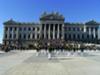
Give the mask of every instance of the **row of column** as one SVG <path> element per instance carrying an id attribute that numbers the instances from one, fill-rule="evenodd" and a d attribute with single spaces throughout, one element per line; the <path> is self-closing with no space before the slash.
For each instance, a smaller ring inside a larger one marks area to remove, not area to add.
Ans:
<path id="1" fill-rule="evenodd" d="M 64 33 L 63 24 L 54 24 L 50 25 L 52 24 L 44 24 L 44 28 L 43 32 L 44 36 L 44 40 L 45 38 L 49 39 L 51 39 L 51 34 L 52 32 L 53 39 L 62 39 L 64 38 Z M 51 26 L 54 26 L 52 28 L 54 29 L 52 30 L 51 31 Z M 45 25 L 48 25 L 48 29 L 47 31 L 47 26 Z M 46 36 L 46 34 L 48 34 L 48 38 Z M 56 29 L 56 25 L 57 25 L 57 32 Z M 61 32 L 60 29 L 60 25 L 61 25 Z M 55 36 L 57 33 L 57 38 Z M 60 35 L 61 33 L 61 37 Z"/>
<path id="2" fill-rule="evenodd" d="M 14 31 L 14 28 L 12 28 L 12 31 L 10 31 L 10 27 L 9 26 L 7 31 L 4 31 L 4 37 L 5 39 L 18 39 L 20 34 L 22 36 L 22 39 L 24 37 L 24 34 L 25 34 L 27 40 L 28 39 L 28 35 L 30 35 L 30 39 L 40 39 L 38 38 L 38 35 L 40 35 L 41 34 L 35 31 L 34 33 L 29 33 L 28 31 L 23 31 L 23 32 L 22 31 L 19 31 L 19 28 L 16 31 Z M 33 37 L 33 34 L 34 34 L 34 38 L 32 38 Z M 5 36 L 7 36 L 6 38 Z M 11 36 L 11 38 L 9 36 Z M 17 35 L 15 36 L 15 35 Z M 16 37 L 16 38 L 15 37 Z M 20 39 L 21 39 L 21 38 Z"/>
<path id="3" fill-rule="evenodd" d="M 89 32 L 88 33 L 89 35 L 93 35 L 95 38 L 98 33 L 98 29 L 97 31 L 94 27 L 93 29 L 89 28 Z"/>

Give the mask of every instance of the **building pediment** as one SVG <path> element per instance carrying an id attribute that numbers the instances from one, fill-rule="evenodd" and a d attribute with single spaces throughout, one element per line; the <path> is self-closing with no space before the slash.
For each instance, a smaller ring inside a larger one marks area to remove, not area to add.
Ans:
<path id="1" fill-rule="evenodd" d="M 48 14 L 44 13 L 40 18 L 40 20 L 53 20 L 64 21 L 65 19 L 63 16 L 58 13 L 54 13 Z"/>

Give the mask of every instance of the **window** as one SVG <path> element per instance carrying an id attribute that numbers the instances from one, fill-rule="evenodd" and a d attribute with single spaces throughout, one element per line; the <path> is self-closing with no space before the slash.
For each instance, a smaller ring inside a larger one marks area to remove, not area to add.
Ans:
<path id="1" fill-rule="evenodd" d="M 23 38 L 22 37 L 20 33 L 19 35 L 19 39 Z"/>
<path id="2" fill-rule="evenodd" d="M 58 24 L 55 25 L 55 29 L 57 32 L 57 28 Z"/>
<path id="3" fill-rule="evenodd" d="M 16 34 L 14 34 L 14 40 L 16 38 Z"/>
<path id="4" fill-rule="evenodd" d="M 50 30 L 54 31 L 53 30 L 53 24 L 51 24 Z"/>
<path id="5" fill-rule="evenodd" d="M 75 31 L 75 27 L 73 27 L 73 31 Z"/>
<path id="6" fill-rule="evenodd" d="M 28 39 L 30 39 L 30 33 L 28 36 Z"/>
<path id="7" fill-rule="evenodd" d="M 91 32 L 93 32 L 93 27 L 91 27 Z"/>
<path id="8" fill-rule="evenodd" d="M 35 37 L 34 33 L 32 36 L 33 40 Z"/>
<path id="9" fill-rule="evenodd" d="M 50 36 L 52 40 L 53 38 L 53 36 L 51 32 Z"/>
<path id="10" fill-rule="evenodd" d="M 71 35 L 70 33 L 68 38 L 71 39 Z"/>
<path id="11" fill-rule="evenodd" d="M 91 36 L 93 40 L 94 38 L 93 33 Z"/>
<path id="12" fill-rule="evenodd" d="M 82 39 L 84 39 L 84 34 L 82 34 Z"/>
<path id="13" fill-rule="evenodd" d="M 24 34 L 24 39 L 26 39 L 26 34 Z"/>
<path id="14" fill-rule="evenodd" d="M 46 34 L 47 39 L 48 38 L 48 34 Z"/>
<path id="15" fill-rule="evenodd" d="M 63 37 L 62 36 L 61 32 L 59 35 L 59 38 Z"/>
<path id="16" fill-rule="evenodd" d="M 73 34 L 73 38 L 76 39 L 75 34 Z"/>
<path id="17" fill-rule="evenodd" d="M 29 26 L 28 30 L 31 31 L 31 28 Z"/>
<path id="18" fill-rule="evenodd" d="M 96 33 L 98 30 L 97 26 L 95 29 Z"/>
<path id="19" fill-rule="evenodd" d="M 55 33 L 55 39 L 57 39 L 57 33 Z"/>
<path id="20" fill-rule="evenodd" d="M 79 34 L 77 35 L 78 39 L 80 39 L 80 35 Z"/>
<path id="21" fill-rule="evenodd" d="M 46 24 L 46 30 L 49 30 L 49 24 Z"/>
<path id="22" fill-rule="evenodd" d="M 71 27 L 67 28 L 70 30 L 68 31 L 71 31 Z"/>
<path id="23" fill-rule="evenodd" d="M 8 31 L 8 27 L 5 27 L 5 31 Z"/>
<path id="24" fill-rule="evenodd" d="M 37 27 L 37 31 L 39 31 L 39 27 Z"/>
<path id="25" fill-rule="evenodd" d="M 78 26 L 77 31 L 80 31 L 80 28 Z"/>
<path id="26" fill-rule="evenodd" d="M 10 31 L 12 31 L 12 27 L 10 27 Z"/>
<path id="27" fill-rule="evenodd" d="M 42 34 L 42 38 L 44 39 L 44 34 Z"/>
<path id="28" fill-rule="evenodd" d="M 98 35 L 96 33 L 96 39 L 98 39 Z"/>
<path id="29" fill-rule="evenodd" d="M 33 26 L 33 31 L 35 31 L 35 28 Z"/>
<path id="30" fill-rule="evenodd" d="M 87 34 L 87 38 L 89 38 L 89 34 Z"/>
<path id="31" fill-rule="evenodd" d="M 24 31 L 26 31 L 26 27 L 24 27 Z"/>
<path id="32" fill-rule="evenodd" d="M 46 24 L 42 24 L 42 30 L 44 30 L 44 25 Z"/>
<path id="33" fill-rule="evenodd" d="M 12 34 L 10 34 L 9 36 L 10 40 L 12 38 Z"/>
<path id="34" fill-rule="evenodd" d="M 62 31 L 62 24 L 59 25 L 60 31 Z"/>
<path id="35" fill-rule="evenodd" d="M 5 40 L 7 38 L 7 34 L 5 34 Z"/>
<path id="36" fill-rule="evenodd" d="M 17 27 L 15 27 L 14 30 L 15 32 L 17 29 Z"/>
<path id="37" fill-rule="evenodd" d="M 87 26 L 86 31 L 89 32 L 89 27 L 88 28 Z"/>
<path id="38" fill-rule="evenodd" d="M 39 39 L 39 34 L 37 34 L 37 38 Z"/>
<path id="39" fill-rule="evenodd" d="M 67 34 L 65 34 L 65 40 L 67 40 Z"/>
<path id="40" fill-rule="evenodd" d="M 19 30 L 22 31 L 22 28 L 20 26 Z"/>
<path id="41" fill-rule="evenodd" d="M 84 31 L 84 28 L 81 28 L 81 31 Z"/>

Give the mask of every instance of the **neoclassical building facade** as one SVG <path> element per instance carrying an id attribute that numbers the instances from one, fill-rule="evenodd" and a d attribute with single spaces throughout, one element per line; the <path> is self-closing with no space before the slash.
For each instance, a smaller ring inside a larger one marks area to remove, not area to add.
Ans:
<path id="1" fill-rule="evenodd" d="M 100 24 L 92 20 L 92 21 L 87 22 L 83 24 L 84 23 L 73 23 L 65 22 L 65 20 L 64 16 L 58 13 L 58 12 L 56 13 L 43 13 L 40 18 L 40 22 L 38 23 L 25 23 L 17 22 L 13 20 L 12 19 L 5 22 L 4 23 L 4 31 L 3 44 L 6 45 L 11 46 L 15 46 L 16 48 L 20 47 L 29 48 L 33 46 L 36 46 L 38 43 L 44 46 L 48 45 L 49 44 L 53 45 L 54 46 L 59 46 L 63 45 L 64 42 L 72 41 L 77 42 L 83 42 L 98 43 L 99 39 L 99 26 Z"/>

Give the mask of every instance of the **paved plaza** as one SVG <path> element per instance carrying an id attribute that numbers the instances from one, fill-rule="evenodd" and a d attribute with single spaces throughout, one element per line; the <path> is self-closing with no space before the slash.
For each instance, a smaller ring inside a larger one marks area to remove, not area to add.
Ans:
<path id="1" fill-rule="evenodd" d="M 50 60 L 48 60 L 47 56 L 43 55 L 43 54 L 37 57 L 35 52 L 31 51 L 23 51 L 15 52 L 17 51 L 13 52 L 14 51 L 7 53 L 1 53 L 0 56 L 0 75 L 100 75 L 100 52 L 88 52 L 84 54 L 86 56 L 69 56 L 65 57 L 65 56 L 63 57 L 59 56 L 55 57 L 57 56 L 54 57 Z"/>

